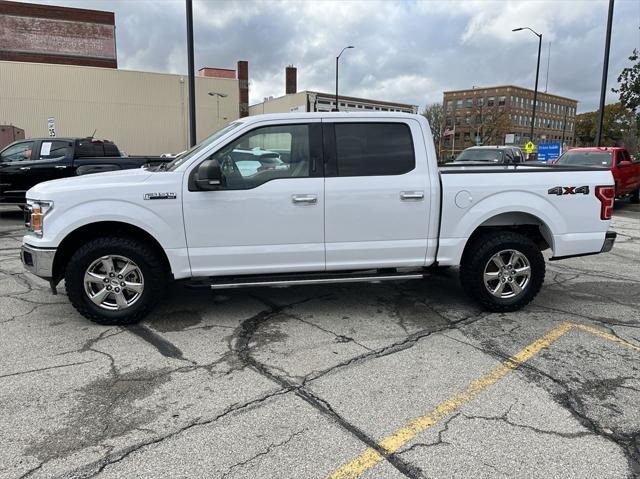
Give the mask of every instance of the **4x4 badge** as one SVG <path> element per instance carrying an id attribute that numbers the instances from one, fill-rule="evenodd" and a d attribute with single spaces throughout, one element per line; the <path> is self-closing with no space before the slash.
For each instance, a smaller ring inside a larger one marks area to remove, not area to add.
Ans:
<path id="1" fill-rule="evenodd" d="M 176 193 L 170 192 L 155 192 L 153 193 L 145 193 L 144 196 L 144 200 L 148 200 L 169 199 L 176 199 Z"/>
<path id="2" fill-rule="evenodd" d="M 584 186 L 577 187 L 571 186 L 559 186 L 552 188 L 548 189 L 548 194 L 554 194 L 559 196 L 563 195 L 574 194 L 582 194 L 589 195 L 589 186 Z"/>

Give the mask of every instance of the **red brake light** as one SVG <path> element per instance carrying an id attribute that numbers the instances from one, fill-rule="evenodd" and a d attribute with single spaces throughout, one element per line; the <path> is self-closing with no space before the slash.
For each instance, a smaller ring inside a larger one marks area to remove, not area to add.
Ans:
<path id="1" fill-rule="evenodd" d="M 601 204 L 601 208 L 600 215 L 601 220 L 609 220 L 611 219 L 615 196 L 615 190 L 614 186 L 596 186 L 595 193 L 596 197 L 600 200 Z"/>

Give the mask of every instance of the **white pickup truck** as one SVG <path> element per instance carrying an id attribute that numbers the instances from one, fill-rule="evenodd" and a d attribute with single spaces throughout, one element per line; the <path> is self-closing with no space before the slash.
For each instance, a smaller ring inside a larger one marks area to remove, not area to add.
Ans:
<path id="1" fill-rule="evenodd" d="M 22 260 L 28 271 L 49 280 L 54 294 L 58 283 L 64 278 L 69 299 L 82 315 L 101 324 L 125 324 L 140 320 L 162 298 L 171 280 L 188 279 L 191 283 L 212 288 L 419 279 L 437 267 L 459 265 L 462 286 L 483 307 L 492 311 L 515 311 L 530 302 L 540 290 L 546 270 L 542 250 L 551 249 L 551 260 L 610 251 L 616 235 L 608 230 L 614 198 L 613 179 L 608 170 L 579 167 L 511 165 L 481 166 L 449 166 L 438 169 L 430 127 L 423 116 L 406 114 L 342 113 L 292 114 L 257 115 L 233 122 L 175 160 L 158 168 L 109 172 L 42 183 L 29 190 Z"/>

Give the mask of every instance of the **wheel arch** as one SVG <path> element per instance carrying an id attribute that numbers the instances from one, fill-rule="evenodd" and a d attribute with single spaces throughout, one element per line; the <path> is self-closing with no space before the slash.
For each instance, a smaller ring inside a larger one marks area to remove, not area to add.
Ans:
<path id="1" fill-rule="evenodd" d="M 477 239 L 477 238 L 490 231 L 510 231 L 518 233 L 528 237 L 543 251 L 547 249 L 554 250 L 554 242 L 552 230 L 546 222 L 537 216 L 531 213 L 522 211 L 510 211 L 496 214 L 486 219 L 476 226 L 468 238 L 463 249 L 462 258 L 466 254 L 470 247 Z"/>
<path id="2" fill-rule="evenodd" d="M 169 259 L 164 249 L 155 237 L 148 232 L 141 228 L 124 222 L 116 221 L 100 221 L 86 224 L 77 228 L 68 234 L 62 241 L 57 248 L 53 263 L 53 281 L 57 284 L 64 276 L 65 268 L 68 261 L 75 251 L 83 244 L 95 238 L 118 235 L 125 235 L 142 241 L 153 249 L 161 259 L 168 272 L 171 272 L 171 267 Z"/>

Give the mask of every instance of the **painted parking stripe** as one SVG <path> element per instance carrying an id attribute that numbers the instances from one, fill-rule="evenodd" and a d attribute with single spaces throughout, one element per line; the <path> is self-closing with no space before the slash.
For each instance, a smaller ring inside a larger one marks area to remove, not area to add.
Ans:
<path id="1" fill-rule="evenodd" d="M 393 454 L 421 433 L 472 400 L 484 390 L 496 383 L 512 371 L 549 346 L 568 331 L 576 328 L 620 344 L 635 350 L 640 351 L 639 347 L 613 335 L 588 326 L 570 322 L 564 322 L 546 334 L 471 383 L 466 390 L 453 396 L 439 404 L 427 414 L 419 417 L 378 443 L 389 454 Z M 384 457 L 374 449 L 369 448 L 357 458 L 342 466 L 330 475 L 328 479 L 343 479 L 356 478 L 382 461 Z"/>

